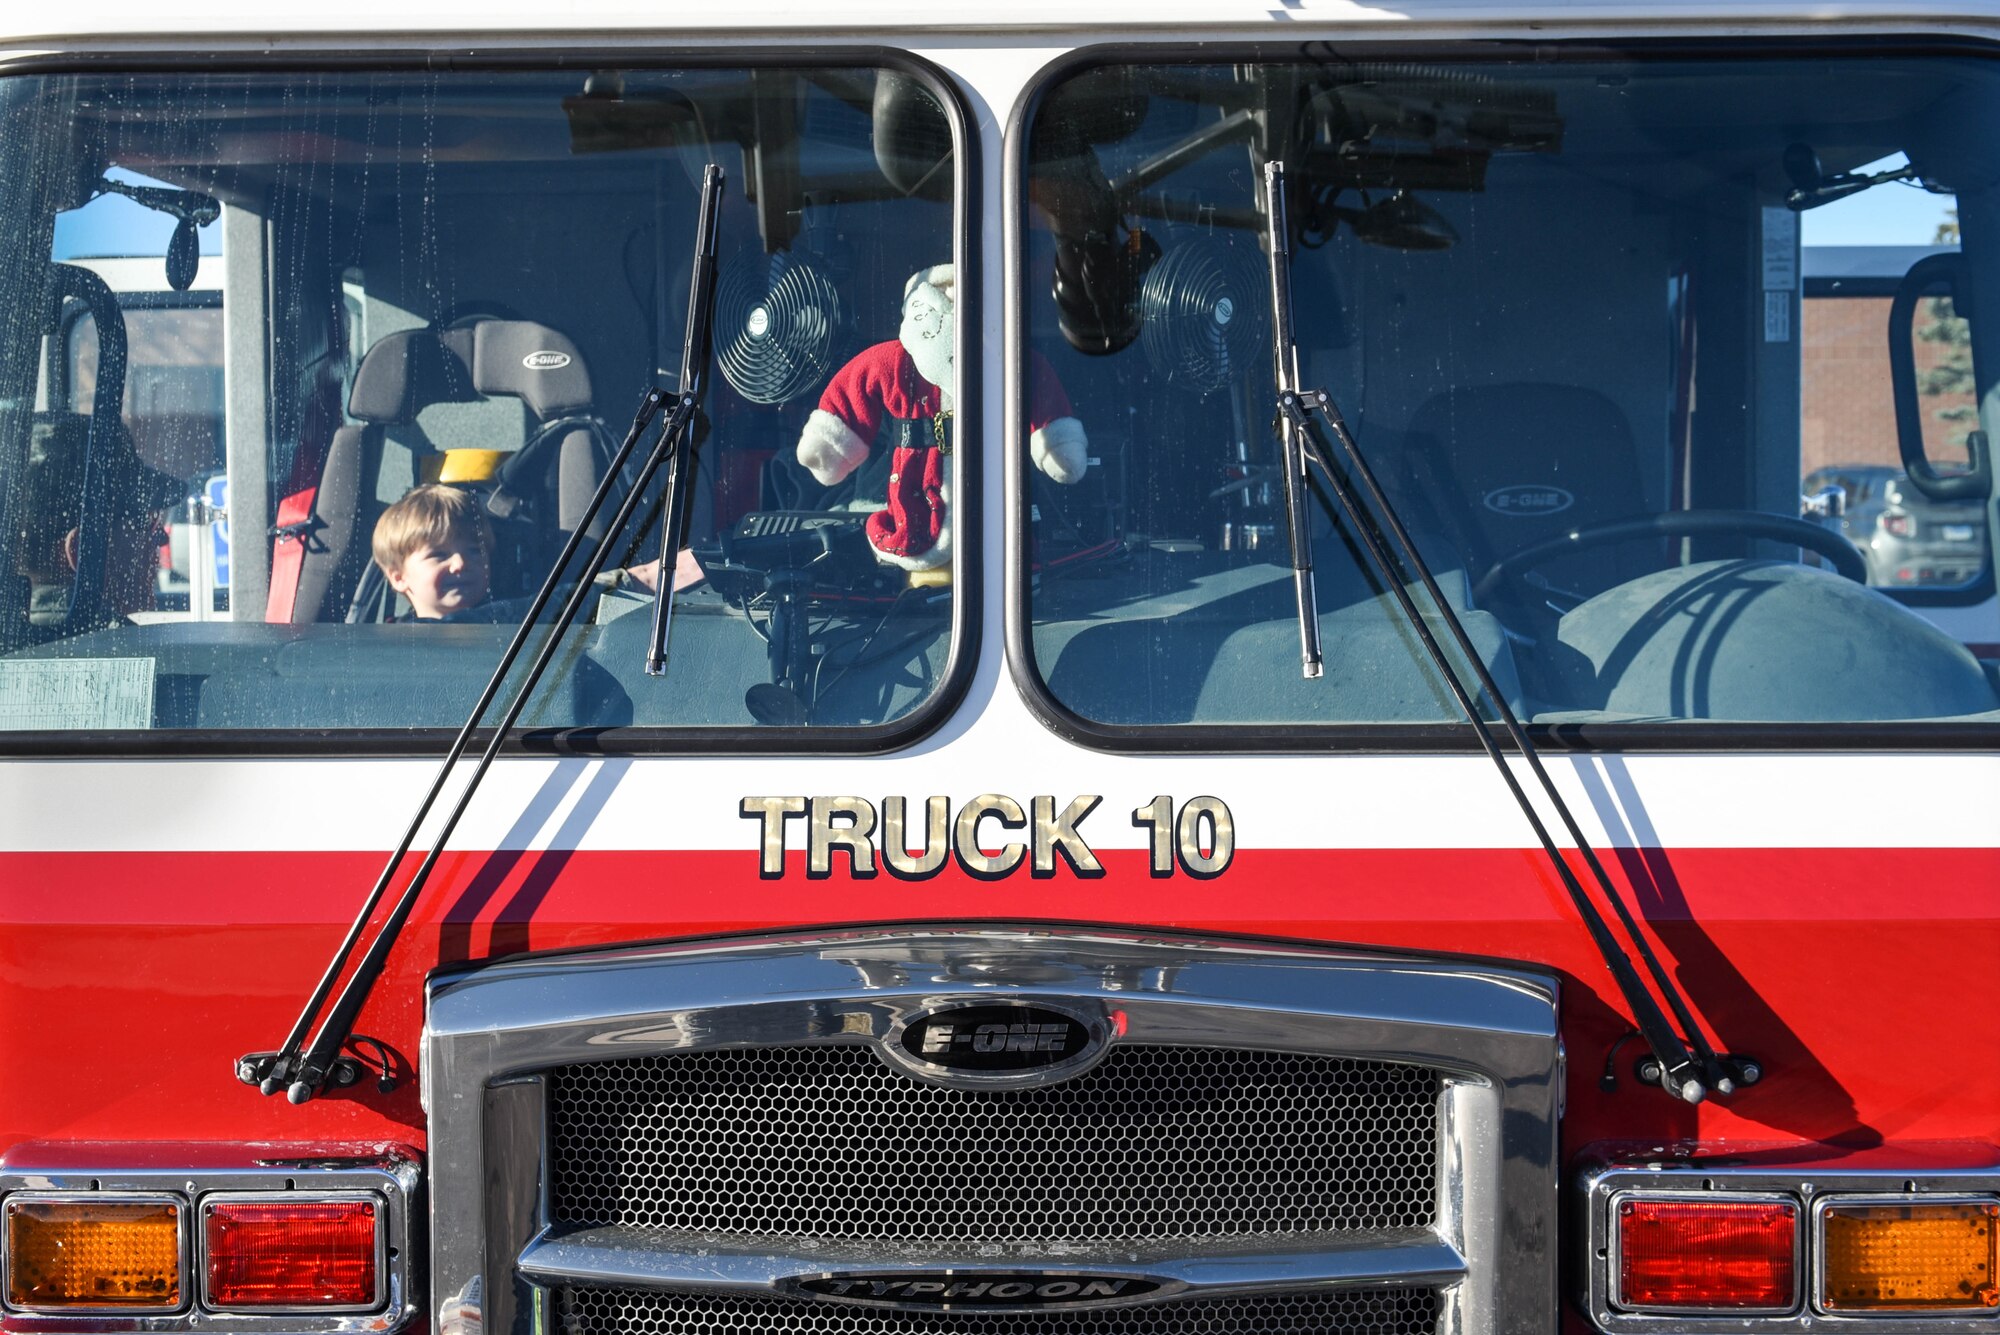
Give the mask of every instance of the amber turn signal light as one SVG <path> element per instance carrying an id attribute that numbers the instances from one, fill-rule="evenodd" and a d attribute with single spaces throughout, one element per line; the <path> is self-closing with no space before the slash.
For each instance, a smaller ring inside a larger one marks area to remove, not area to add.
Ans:
<path id="1" fill-rule="evenodd" d="M 181 1206 L 167 1199 L 55 1199 L 14 1196 L 6 1204 L 6 1292 L 10 1306 L 29 1311 L 112 1309 L 131 1311 L 172 1311 L 182 1306 Z"/>
<path id="2" fill-rule="evenodd" d="M 1789 1311 L 1796 1302 L 1798 1206 L 1782 1200 L 1652 1199 L 1625 1199 L 1617 1205 L 1617 1288 L 1619 1305 L 1635 1310 L 1762 1312 Z"/>
<path id="3" fill-rule="evenodd" d="M 1996 1232 L 2000 1232 L 2000 1204 L 1990 1201 L 1939 1203 L 1830 1203 L 1824 1206 L 1820 1223 L 1823 1253 L 1821 1307 L 1828 1312 L 1990 1310 L 2000 1307 L 2000 1277 L 1996 1277 Z"/>
<path id="4" fill-rule="evenodd" d="M 379 1208 L 374 1199 L 296 1200 L 209 1199 L 202 1204 L 205 1299 L 210 1307 L 233 1310 L 371 1309 L 378 1304 Z"/>

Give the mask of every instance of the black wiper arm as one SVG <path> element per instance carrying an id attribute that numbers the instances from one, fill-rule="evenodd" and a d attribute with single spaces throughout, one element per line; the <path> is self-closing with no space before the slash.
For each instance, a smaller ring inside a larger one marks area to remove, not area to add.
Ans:
<path id="1" fill-rule="evenodd" d="M 1308 676 L 1317 675 L 1317 611 L 1311 604 L 1310 541 L 1300 522 L 1304 497 L 1293 503 L 1294 469 L 1304 483 L 1301 455 L 1319 470 L 1358 540 L 1529 823 L 1660 1066 L 1662 1089 L 1689 1103 L 1699 1103 L 1711 1089 L 1723 1095 L 1760 1077 L 1762 1066 L 1745 1057 L 1722 1058 L 1713 1050 L 1554 784 L 1530 740 L 1375 477 L 1333 401 L 1324 390 L 1302 388 L 1291 320 L 1287 209 L 1282 161 L 1266 163 L 1266 213 L 1270 227 L 1270 259 L 1279 407 L 1286 453 L 1287 499 Z M 1677 1034 L 1562 854 L 1514 774 L 1491 730 L 1408 591 L 1398 560 L 1416 576 L 1519 751 L 1583 857 L 1601 895 L 1611 904 L 1682 1028 Z M 1344 457 L 1336 461 L 1314 416 L 1324 417 Z M 1396 545 L 1394 557 L 1373 513 L 1378 511 Z M 1375 511 L 1363 505 L 1351 482 L 1358 479 Z"/>
<path id="2" fill-rule="evenodd" d="M 1309 486 L 1305 461 L 1307 437 L 1289 414 L 1281 412 L 1278 422 L 1281 449 L 1279 470 L 1282 475 L 1286 524 L 1301 642 L 1302 674 L 1305 679 L 1320 678 L 1323 670 L 1320 631 L 1317 615 L 1308 501 Z M 1292 321 L 1289 264 L 1289 241 L 1282 162 L 1267 163 L 1266 185 L 1275 379 L 1282 395 L 1291 391 L 1301 380 Z"/>
<path id="3" fill-rule="evenodd" d="M 686 496 L 693 469 L 693 430 L 670 431 L 663 499 L 662 545 L 651 638 L 643 669 L 648 676 L 661 676 L 666 672 L 666 655 L 675 589 L 674 580 L 679 552 L 684 541 L 687 516 Z M 720 169 L 710 167 L 716 189 L 704 188 L 697 229 L 696 252 L 690 290 L 688 324 L 679 377 L 682 398 L 691 403 L 699 398 L 709 358 L 712 302 L 703 295 L 714 292 L 716 277 L 716 236 L 720 198 Z"/>
<path id="4" fill-rule="evenodd" d="M 310 1100 L 325 1084 L 394 945 L 448 841 L 569 627 L 594 590 L 594 582 L 663 460 L 684 450 L 693 425 L 699 380 L 685 377 L 688 366 L 705 364 L 714 291 L 716 220 L 723 183 L 722 168 L 710 163 L 704 175 L 682 386 L 674 395 L 656 386 L 646 391 L 629 430 L 467 720 L 455 738 L 430 787 L 280 1049 L 237 1059 L 236 1076 L 268 1095 L 283 1087 L 294 1104 Z M 339 979 L 398 868 L 555 592 L 595 519 L 617 487 L 637 443 L 664 408 L 667 416 L 659 437 L 573 587 L 420 866 L 402 892 L 308 1047 L 304 1039 Z M 671 581 L 671 564 L 661 570 L 662 583 Z"/>

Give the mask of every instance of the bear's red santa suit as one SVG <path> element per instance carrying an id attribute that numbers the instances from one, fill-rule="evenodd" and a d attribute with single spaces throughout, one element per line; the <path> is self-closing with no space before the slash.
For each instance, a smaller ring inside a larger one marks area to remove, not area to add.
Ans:
<path id="1" fill-rule="evenodd" d="M 938 265 L 914 274 L 906 285 L 899 338 L 862 350 L 831 378 L 797 445 L 797 458 L 823 486 L 838 484 L 868 459 L 878 439 L 891 450 L 885 509 L 870 516 L 866 531 L 879 561 L 915 571 L 946 565 L 950 558 L 948 453 L 953 402 L 954 338 L 953 265 Z M 1037 354 L 1033 358 L 1028 428 L 1031 459 L 1054 481 L 1066 484 L 1080 480 L 1088 465 L 1088 439 L 1051 367 Z"/>

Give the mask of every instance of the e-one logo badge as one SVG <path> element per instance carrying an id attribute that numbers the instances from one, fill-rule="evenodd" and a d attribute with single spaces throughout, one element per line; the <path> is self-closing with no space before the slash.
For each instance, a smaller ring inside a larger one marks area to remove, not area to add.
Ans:
<path id="1" fill-rule="evenodd" d="M 955 1006 L 911 1021 L 899 1037 L 904 1052 L 922 1063 L 970 1072 L 999 1073 L 1036 1070 L 1061 1065 L 1081 1054 L 1091 1043 L 1087 1025 L 1061 1012 L 1030 1005 Z"/>
<path id="2" fill-rule="evenodd" d="M 525 368 L 533 370 L 550 370 L 561 369 L 570 365 L 573 359 L 566 353 L 552 350 L 543 350 L 529 353 L 522 360 L 522 364 Z"/>
<path id="3" fill-rule="evenodd" d="M 1062 1047 L 1071 1027 L 1064 1024 L 1037 1024 L 1033 1023 L 965 1025 L 943 1023 L 929 1026 L 919 1047 L 925 1056 L 949 1054 L 957 1044 L 979 1053 L 1056 1051 Z"/>

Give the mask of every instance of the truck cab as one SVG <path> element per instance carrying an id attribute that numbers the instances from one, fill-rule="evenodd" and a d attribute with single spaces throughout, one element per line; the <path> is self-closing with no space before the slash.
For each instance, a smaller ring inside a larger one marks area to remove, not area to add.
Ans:
<path id="1" fill-rule="evenodd" d="M 1773 9 L 1751 22 L 1670 7 L 1227 5 L 1196 14 L 996 7 L 799 19 L 779 5 L 675 16 L 501 3 L 469 27 L 449 5 L 307 15 L 147 14 L 109 3 L 0 19 L 0 1290 L 0 1330 L 200 1333 L 1117 1335 L 2000 1330 L 2000 1030 L 1981 996 L 2000 937 L 2000 614 L 1990 410 L 2000 369 L 2000 77 L 1992 15 Z M 471 546 L 490 578 L 469 605 L 440 616 L 398 590 L 409 552 Z M 403 541 L 402 506 L 442 488 L 476 518 Z"/>

